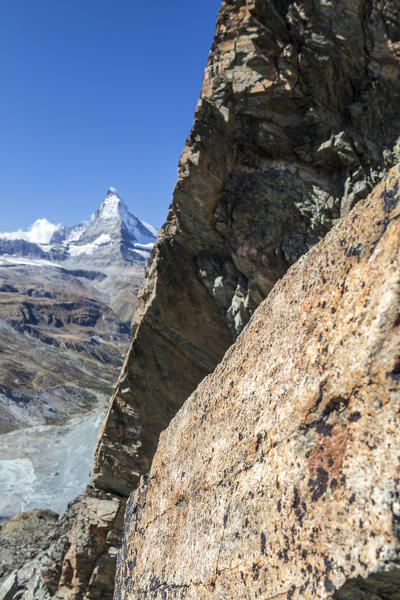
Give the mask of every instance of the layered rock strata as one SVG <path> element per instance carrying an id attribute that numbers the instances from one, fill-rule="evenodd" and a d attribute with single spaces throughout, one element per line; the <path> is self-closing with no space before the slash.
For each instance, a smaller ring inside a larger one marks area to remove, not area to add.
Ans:
<path id="1" fill-rule="evenodd" d="M 124 539 L 117 576 L 116 600 L 163 599 L 262 599 L 400 598 L 400 469 L 399 407 L 400 395 L 400 170 L 394 167 L 387 179 L 317 246 L 295 264 L 269 295 L 213 374 L 204 379 L 161 436 L 150 472 L 128 502 Z"/>
<path id="2" fill-rule="evenodd" d="M 127 496 L 150 467 L 159 434 L 203 377 L 211 372 L 254 311 L 291 264 L 327 233 L 334 223 L 371 189 L 396 159 L 396 141 L 400 127 L 400 15 L 397 0 L 299 0 L 224 0 L 219 14 L 215 39 L 211 50 L 193 126 L 179 164 L 179 177 L 169 215 L 152 253 L 133 330 L 132 344 L 100 435 L 90 486 L 85 497 L 120 504 L 121 511 Z M 84 598 L 111 597 L 113 586 L 99 580 L 98 573 L 113 568 L 120 530 L 118 518 L 99 534 L 84 504 L 63 567 L 58 597 Z M 86 524 L 95 534 L 81 537 Z"/>
<path id="3" fill-rule="evenodd" d="M 384 174 L 384 167 L 394 160 L 392 148 L 400 130 L 400 15 L 396 2 L 347 2 L 223 2 L 193 128 L 183 152 L 172 207 L 150 262 L 133 333 L 133 341 L 98 449 L 93 481 L 98 488 L 126 494 L 138 474 L 148 470 L 159 432 L 174 413 L 195 383 L 214 367 L 234 337 L 285 270 L 327 232 L 334 222 Z M 118 471 L 112 465 L 117 457 Z"/>

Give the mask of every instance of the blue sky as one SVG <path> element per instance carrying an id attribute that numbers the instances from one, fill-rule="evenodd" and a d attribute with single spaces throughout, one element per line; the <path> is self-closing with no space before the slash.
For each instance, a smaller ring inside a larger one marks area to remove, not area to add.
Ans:
<path id="1" fill-rule="evenodd" d="M 177 163 L 190 128 L 215 27 L 220 0 L 203 0 L 195 3 L 188 0 L 154 0 L 147 2 L 136 0 L 0 0 L 0 18 L 2 25 L 0 40 L 0 73 L 2 84 L 0 99 L 0 166 L 1 198 L 0 231 L 10 231 L 28 226 L 37 218 L 45 217 L 54 222 L 70 225 L 88 218 L 98 207 L 109 185 L 116 187 L 132 210 L 140 217 L 158 227 L 164 221 L 177 175 Z"/>

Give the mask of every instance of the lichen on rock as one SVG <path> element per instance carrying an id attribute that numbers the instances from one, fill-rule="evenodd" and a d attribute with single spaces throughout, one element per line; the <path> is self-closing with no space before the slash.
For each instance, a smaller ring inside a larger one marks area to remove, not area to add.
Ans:
<path id="1" fill-rule="evenodd" d="M 128 502 L 123 545 L 117 575 L 116 600 L 138 600 L 147 597 L 184 600 L 280 598 L 293 599 L 398 598 L 399 523 L 400 389 L 399 363 L 400 341 L 400 172 L 396 166 L 384 181 L 320 242 L 295 264 L 267 297 L 211 376 L 204 379 L 162 434 L 150 471 Z"/>

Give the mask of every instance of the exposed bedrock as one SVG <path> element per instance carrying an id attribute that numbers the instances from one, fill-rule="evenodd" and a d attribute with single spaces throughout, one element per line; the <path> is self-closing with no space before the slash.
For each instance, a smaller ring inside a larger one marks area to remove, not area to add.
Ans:
<path id="1" fill-rule="evenodd" d="M 365 197 L 397 159 L 400 124 L 400 12 L 397 0 L 298 0 L 223 0 L 193 126 L 180 161 L 179 176 L 168 218 L 152 253 L 134 325 L 132 344 L 100 435 L 87 498 L 124 505 L 127 496 L 150 466 L 160 433 L 202 378 L 213 370 L 260 303 L 292 263 L 324 237 L 337 220 L 346 216 L 356 202 Z M 58 597 L 84 598 L 111 597 L 113 577 L 101 578 L 99 573 L 112 571 L 121 531 L 112 524 L 82 541 L 71 533 Z M 85 522 L 94 523 L 82 507 L 78 532 L 83 530 Z"/>
<path id="2" fill-rule="evenodd" d="M 212 375 L 204 379 L 163 432 L 150 471 L 128 501 L 124 539 L 117 575 L 116 600 L 141 600 L 145 598 L 175 600 L 329 599 L 399 598 L 400 515 L 399 436 L 400 366 L 400 175 L 396 166 L 386 180 L 319 243 L 295 264 L 267 297 Z"/>
<path id="3" fill-rule="evenodd" d="M 199 380 L 215 366 L 234 337 L 285 270 L 325 234 L 339 217 L 383 175 L 385 166 L 394 160 L 392 149 L 400 130 L 400 13 L 396 2 L 344 2 L 224 2 L 220 11 L 216 36 L 212 47 L 194 125 L 183 152 L 172 207 L 150 262 L 136 321 L 132 346 L 99 445 L 93 481 L 99 488 L 124 494 L 135 482 L 135 476 L 148 470 L 160 429 L 164 427 Z M 127 449 L 128 470 L 124 469 L 125 456 L 121 444 Z"/>

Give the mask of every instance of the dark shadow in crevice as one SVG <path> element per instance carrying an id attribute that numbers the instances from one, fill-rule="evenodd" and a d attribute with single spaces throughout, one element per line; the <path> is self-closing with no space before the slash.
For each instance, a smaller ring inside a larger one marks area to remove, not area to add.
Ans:
<path id="1" fill-rule="evenodd" d="M 332 598 L 334 600 L 400 600 L 400 569 L 391 569 L 393 570 L 372 574 L 366 578 L 360 577 L 348 580 L 343 587 L 336 591 Z"/>

